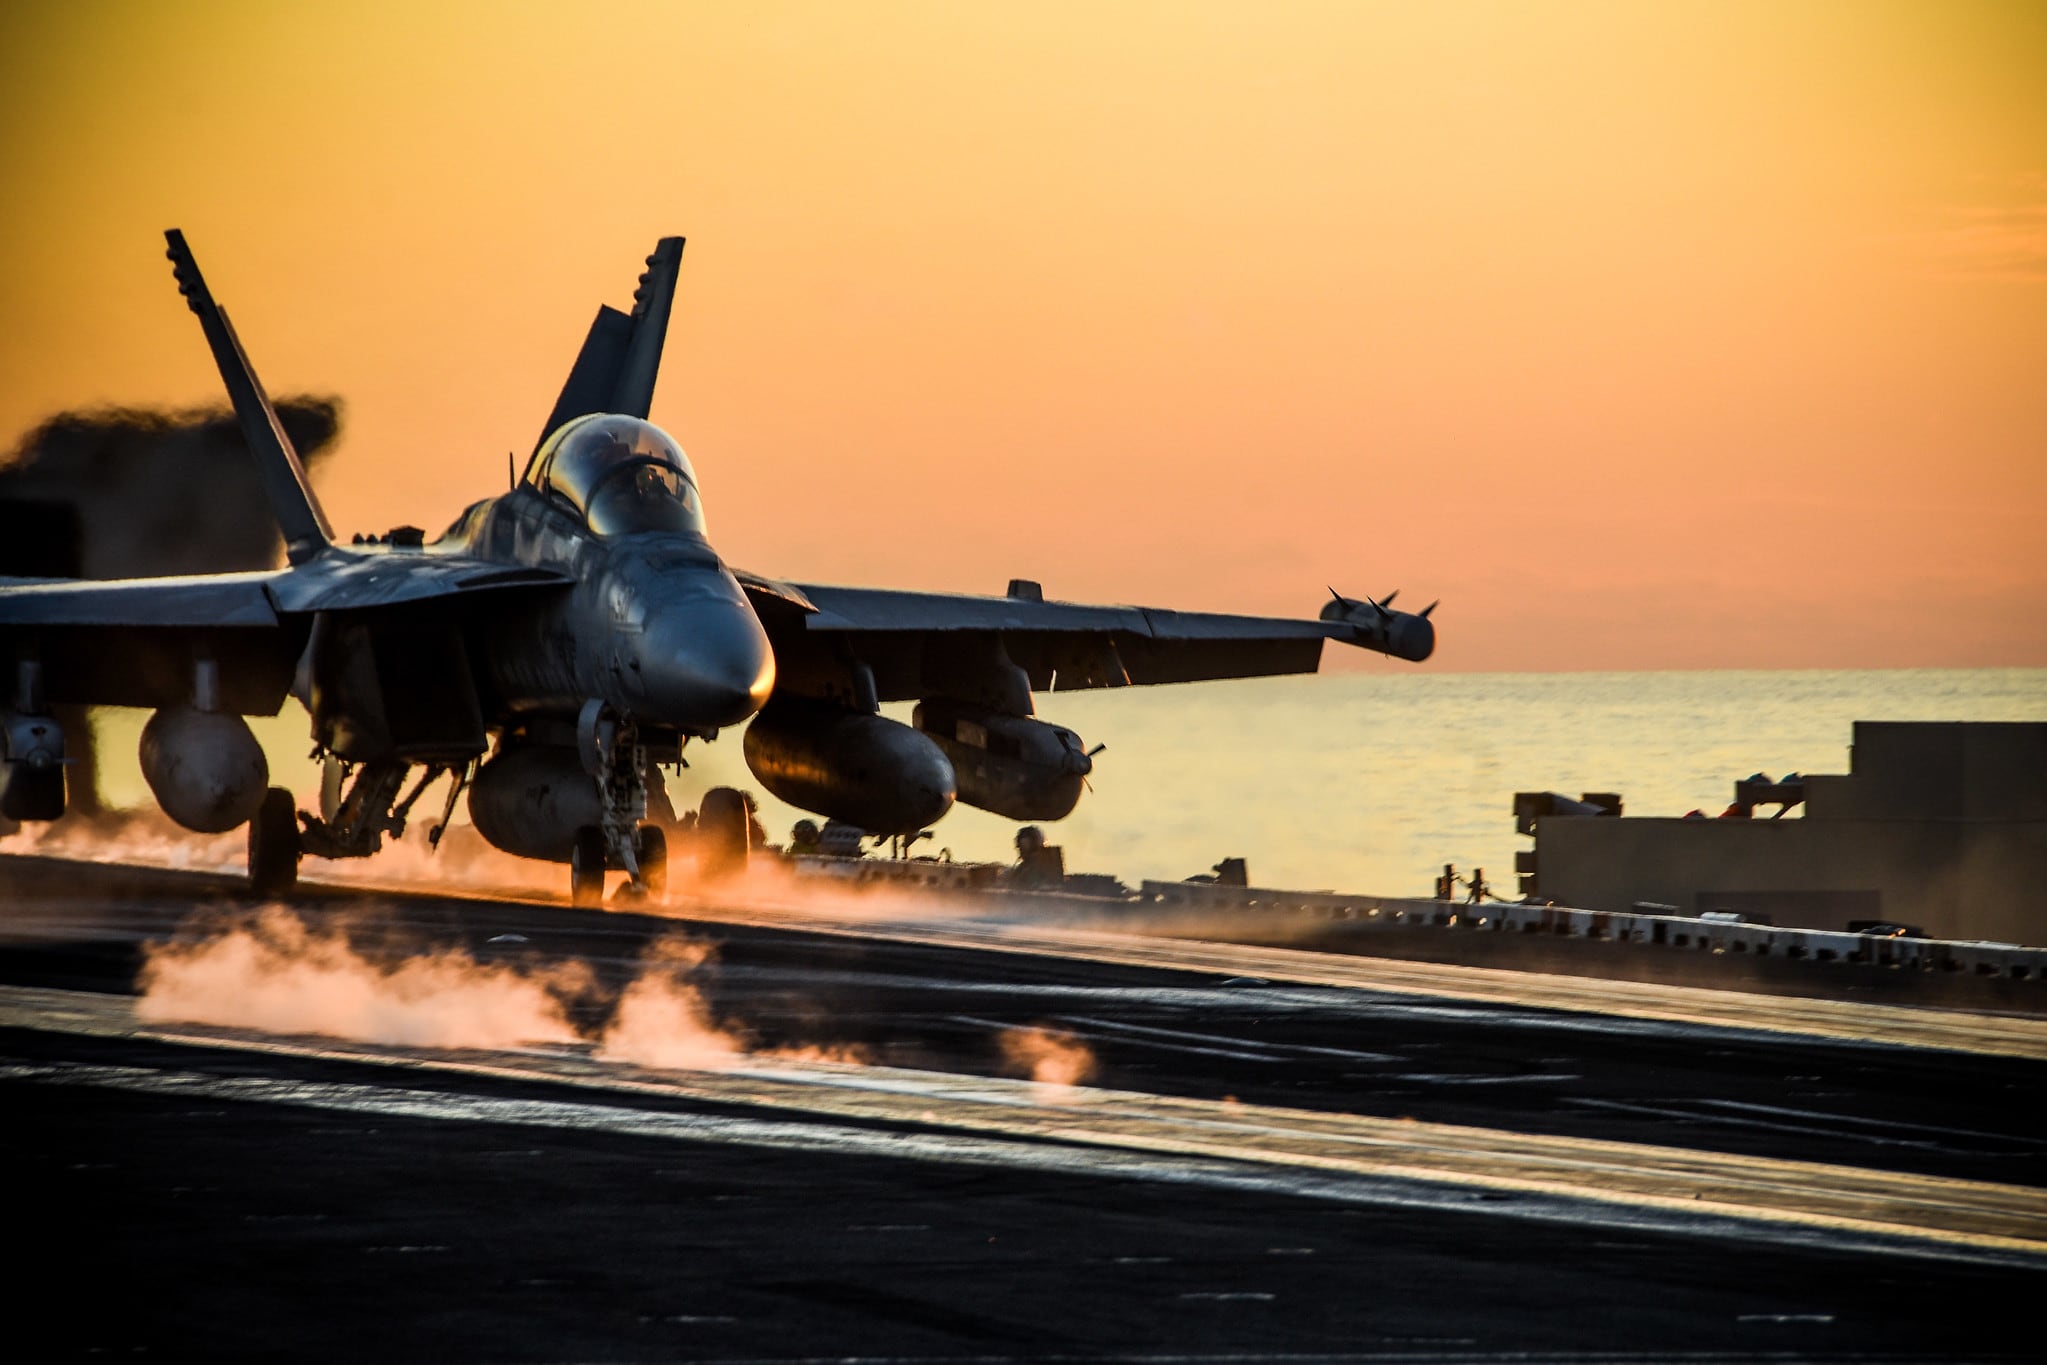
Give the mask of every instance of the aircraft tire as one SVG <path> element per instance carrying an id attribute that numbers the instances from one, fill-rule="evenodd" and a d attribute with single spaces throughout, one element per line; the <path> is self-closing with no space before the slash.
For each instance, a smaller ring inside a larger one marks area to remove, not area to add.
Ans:
<path id="1" fill-rule="evenodd" d="M 742 794 L 734 788 L 721 787 L 708 790 L 702 800 L 696 832 L 699 875 L 708 880 L 736 875 L 744 871 L 748 859 L 749 830 L 748 811 Z"/>
<path id="2" fill-rule="evenodd" d="M 656 823 L 644 823 L 635 831 L 634 850 L 646 891 L 652 897 L 658 898 L 666 894 L 668 853 L 666 834 Z"/>
<path id="3" fill-rule="evenodd" d="M 571 901 L 578 907 L 596 907 L 602 904 L 608 850 L 603 831 L 595 826 L 582 826 L 575 833 L 571 858 Z"/>
<path id="4" fill-rule="evenodd" d="M 248 826 L 248 864 L 250 887 L 255 895 L 266 898 L 286 897 L 295 889 L 302 851 L 295 801 L 290 792 L 277 786 L 266 789 L 256 814 Z"/>

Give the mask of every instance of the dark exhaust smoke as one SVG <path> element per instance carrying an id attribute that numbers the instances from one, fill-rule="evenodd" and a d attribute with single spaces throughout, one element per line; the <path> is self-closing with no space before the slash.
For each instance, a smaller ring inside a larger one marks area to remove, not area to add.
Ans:
<path id="1" fill-rule="evenodd" d="M 283 544 L 233 413 L 218 407 L 166 410 L 112 407 L 56 414 L 33 429 L 0 462 L 0 575 L 117 578 L 259 569 L 281 563 Z M 297 397 L 277 403 L 280 420 L 310 470 L 339 433 L 343 404 L 335 398 Z"/>
<path id="2" fill-rule="evenodd" d="M 168 410 L 110 407 L 55 414 L 27 433 L 0 461 L 0 577 L 119 578 L 261 569 L 282 563 L 282 541 L 239 426 L 224 406 Z M 276 404 L 282 424 L 309 469 L 328 452 L 340 429 L 343 404 L 336 398 L 296 397 Z M 57 708 L 75 762 L 68 775 L 71 810 L 88 815 L 101 809 L 90 729 L 83 706 Z"/>

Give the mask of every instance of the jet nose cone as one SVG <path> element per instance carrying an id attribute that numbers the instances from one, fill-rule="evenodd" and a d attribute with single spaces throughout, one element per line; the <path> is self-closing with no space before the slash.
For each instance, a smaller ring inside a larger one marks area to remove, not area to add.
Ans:
<path id="1" fill-rule="evenodd" d="M 749 606 L 742 600 L 696 600 L 657 614 L 647 627 L 641 670 L 649 710 L 671 724 L 687 727 L 723 727 L 741 723 L 762 709 L 775 684 L 775 662 L 767 637 Z"/>

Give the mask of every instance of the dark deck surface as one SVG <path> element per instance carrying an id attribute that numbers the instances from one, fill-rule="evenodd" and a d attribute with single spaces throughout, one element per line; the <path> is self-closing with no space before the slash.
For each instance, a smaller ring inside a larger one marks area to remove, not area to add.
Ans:
<path id="1" fill-rule="evenodd" d="M 1675 1214 L 1668 1210 L 1395 1179 L 1321 1188 L 1148 1145 L 1136 1157 L 1023 1129 L 944 1146 L 951 1121 L 903 1103 L 850 1119 L 750 1103 L 741 1091 L 657 1093 L 461 1069 L 446 1052 L 360 1061 L 209 1035 L 206 1047 L 143 1032 L 84 1032 L 17 1012 L 0 1037 L 11 1230 L 27 1265 L 12 1276 L 18 1358 L 502 1360 L 821 1359 L 2038 1359 L 2047 1255 Z M 649 940 L 680 928 L 719 946 L 702 979 L 713 1013 L 760 1046 L 858 1046 L 877 1067 L 1000 1076 L 1004 1028 L 1043 1026 L 1092 1049 L 1097 1087 L 1137 1093 L 1101 1112 L 1135 1111 L 1142 1095 L 1251 1106 L 1854 1167 L 2008 1186 L 2047 1188 L 2047 1138 L 2033 1115 L 2047 1067 L 2036 1060 L 1840 1042 L 870 939 L 508 903 L 312 890 L 298 904 L 309 918 L 348 916 L 358 940 L 387 955 L 462 944 L 480 959 L 582 960 L 597 974 L 579 1021 L 595 1029 Z M 225 878 L 17 860 L 0 867 L 0 986 L 129 994 L 145 940 L 169 936 L 196 905 L 239 905 Z"/>

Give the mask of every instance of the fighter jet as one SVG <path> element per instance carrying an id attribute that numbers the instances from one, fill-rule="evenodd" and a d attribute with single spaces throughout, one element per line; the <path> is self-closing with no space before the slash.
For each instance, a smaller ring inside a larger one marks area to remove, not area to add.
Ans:
<path id="1" fill-rule="evenodd" d="M 667 878 L 666 834 L 648 815 L 648 785 L 685 747 L 745 723 L 744 759 L 765 788 L 792 805 L 882 835 L 918 832 L 960 801 L 1022 821 L 1055 821 L 1073 810 L 1096 755 L 1069 729 L 1035 718 L 1035 692 L 1314 672 L 1327 640 L 1421 662 L 1435 645 L 1430 614 L 1333 593 L 1314 621 L 1048 602 L 1036 582 L 1014 579 L 1001 597 L 797 584 L 730 568 L 708 540 L 701 480 L 680 446 L 648 419 L 684 243 L 666 237 L 648 258 L 630 312 L 600 307 L 522 476 L 509 492 L 474 503 L 436 540 L 411 527 L 340 541 L 225 312 L 216 304 L 180 231 L 166 233 L 174 275 L 209 344 L 283 535 L 288 566 L 271 571 L 112 581 L 0 579 L 0 814 L 16 820 L 51 821 L 65 810 L 65 737 L 50 710 L 64 703 L 152 708 L 140 749 L 143 774 L 164 813 L 189 830 L 219 834 L 247 825 L 251 886 L 265 896 L 290 891 L 303 857 L 365 858 L 402 833 L 414 804 L 436 779 L 449 779 L 435 842 L 465 789 L 476 832 L 510 854 L 568 864 L 574 902 L 601 900 L 607 871 L 624 870 L 630 894 L 658 893 Z M 323 781 L 319 812 L 305 811 L 278 785 L 244 716 L 276 714 L 288 696 L 305 705 Z M 748 812 L 728 788 L 705 797 L 699 863 L 726 866 L 745 856 Z M 881 716 L 882 702 L 916 701 L 909 725 Z"/>

